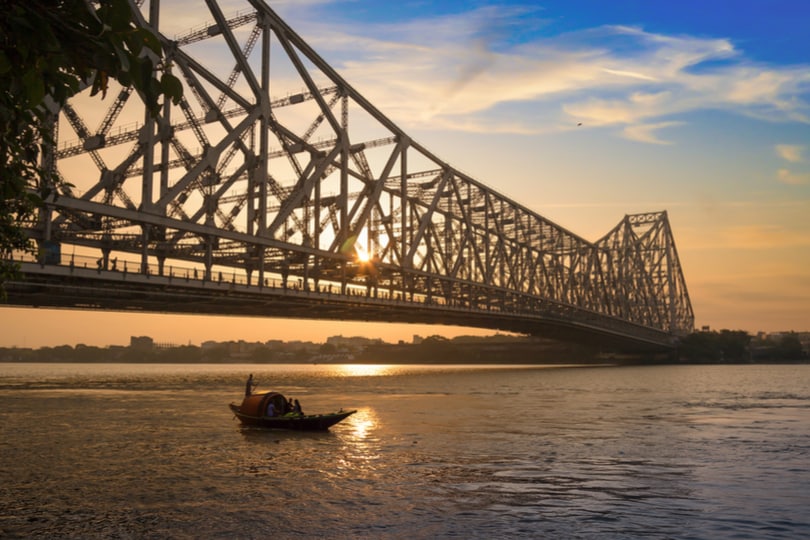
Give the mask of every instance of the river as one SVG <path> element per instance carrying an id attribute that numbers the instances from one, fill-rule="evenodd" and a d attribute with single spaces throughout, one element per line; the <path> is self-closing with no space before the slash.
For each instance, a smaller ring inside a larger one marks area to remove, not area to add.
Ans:
<path id="1" fill-rule="evenodd" d="M 535 366 L 424 366 L 18 364 L 0 364 L 0 538 L 518 538 L 780 539 L 810 536 L 810 365 L 597 367 Z M 324 434 L 241 429 L 226 404 L 240 401 L 248 372 L 260 383 L 258 391 L 273 389 L 300 400 L 307 414 L 355 408 L 358 412 Z"/>

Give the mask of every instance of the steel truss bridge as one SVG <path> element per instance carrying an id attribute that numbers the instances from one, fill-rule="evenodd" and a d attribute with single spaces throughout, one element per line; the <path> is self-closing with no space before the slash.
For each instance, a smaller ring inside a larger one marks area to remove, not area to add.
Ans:
<path id="1" fill-rule="evenodd" d="M 25 224 L 40 249 L 38 260 L 22 260 L 24 280 L 6 284 L 10 303 L 15 305 L 451 324 L 563 338 L 666 350 L 693 328 L 694 317 L 666 211 L 627 216 L 600 240 L 591 243 L 450 166 L 406 134 L 339 75 L 263 1 L 251 0 L 249 10 L 226 17 L 215 0 L 206 0 L 208 23 L 172 38 L 160 32 L 164 13 L 158 0 L 139 8 L 140 23 L 158 32 L 166 51 L 162 63 L 184 82 L 184 99 L 177 105 L 166 102 L 157 116 L 149 116 L 139 96 L 127 88 L 112 89 L 112 101 L 79 95 L 53 116 L 57 143 L 44 160 L 64 181 L 35 222 Z"/>

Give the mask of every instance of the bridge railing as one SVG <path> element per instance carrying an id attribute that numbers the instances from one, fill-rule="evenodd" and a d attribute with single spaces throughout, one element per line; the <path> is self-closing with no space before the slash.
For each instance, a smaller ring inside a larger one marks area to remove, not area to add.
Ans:
<path id="1" fill-rule="evenodd" d="M 31 254 L 16 253 L 14 260 L 34 265 L 38 272 L 47 274 L 49 269 L 59 270 L 60 274 L 109 281 L 132 282 L 181 285 L 205 289 L 240 290 L 259 295 L 286 295 L 304 298 L 321 297 L 325 299 L 338 298 L 364 305 L 388 305 L 431 310 L 441 322 L 442 314 L 464 313 L 510 320 L 500 329 L 509 330 L 511 324 L 517 329 L 527 320 L 554 322 L 564 325 L 577 325 L 624 335 L 632 335 L 655 342 L 664 342 L 668 338 L 659 330 L 646 327 L 547 299 L 513 293 L 506 294 L 502 303 L 430 296 L 419 293 L 405 294 L 400 290 L 383 287 L 342 286 L 337 282 L 322 282 L 315 286 L 304 287 L 296 276 L 286 281 L 277 275 L 270 275 L 261 282 L 234 268 L 218 268 L 209 276 L 199 267 L 170 264 L 161 266 L 153 263 L 143 265 L 137 260 L 125 258 L 112 258 L 105 262 L 103 258 L 73 254 L 47 263 Z"/>
<path id="2" fill-rule="evenodd" d="M 420 292 L 405 296 L 400 290 L 377 286 L 362 286 L 355 284 L 348 284 L 343 288 L 340 282 L 321 280 L 317 286 L 311 283 L 306 284 L 302 278 L 291 276 L 285 280 L 281 275 L 269 274 L 261 281 L 254 276 L 250 276 L 242 269 L 231 267 L 213 267 L 211 274 L 207 276 L 203 266 L 186 266 L 174 264 L 142 263 L 136 259 L 114 257 L 106 260 L 102 257 L 74 254 L 45 262 L 42 258 L 29 253 L 16 252 L 10 260 L 36 264 L 43 268 L 67 268 L 70 274 L 77 270 L 92 271 L 108 280 L 113 276 L 119 276 L 121 281 L 134 276 L 148 279 L 153 277 L 162 278 L 169 282 L 178 281 L 189 283 L 208 283 L 226 287 L 239 287 L 258 290 L 266 289 L 356 297 L 363 297 L 419 304 L 448 305 L 456 304 L 442 297 L 431 297 Z"/>

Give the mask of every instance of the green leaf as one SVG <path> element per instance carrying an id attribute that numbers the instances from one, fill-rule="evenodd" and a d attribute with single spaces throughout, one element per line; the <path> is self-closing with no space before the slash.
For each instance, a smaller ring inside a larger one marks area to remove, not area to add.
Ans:
<path id="1" fill-rule="evenodd" d="M 114 47 L 115 52 L 119 62 L 120 70 L 125 72 L 130 71 L 131 65 L 131 58 L 134 58 L 126 51 L 120 47 Z"/>
<path id="2" fill-rule="evenodd" d="M 31 70 L 23 75 L 23 82 L 26 101 L 31 108 L 36 107 L 41 104 L 45 96 L 45 87 L 42 79 L 38 72 Z"/>
<path id="3" fill-rule="evenodd" d="M 131 78 L 131 83 L 133 87 L 139 90 L 143 90 L 144 82 L 143 76 L 144 72 L 141 65 L 145 59 L 138 58 L 134 58 L 132 68 L 128 72 Z"/>
<path id="4" fill-rule="evenodd" d="M 182 98 L 183 92 L 183 87 L 180 79 L 169 73 L 164 73 L 160 80 L 160 86 L 162 91 L 166 97 L 171 99 L 174 104 L 178 104 Z"/>
<path id="5" fill-rule="evenodd" d="M 141 28 L 137 30 L 138 36 L 143 44 L 146 46 L 156 54 L 160 55 L 162 50 L 161 44 L 157 36 L 153 33 L 147 29 Z"/>
<path id="6" fill-rule="evenodd" d="M 99 4 L 99 8 L 95 12 L 96 17 L 102 22 L 104 33 L 110 32 L 115 33 L 124 30 L 129 27 L 132 19 L 132 13 L 126 0 L 105 0 Z"/>
<path id="7" fill-rule="evenodd" d="M 12 68 L 12 64 L 8 57 L 4 51 L 0 51 L 0 74 L 5 74 L 9 72 Z"/>
<path id="8" fill-rule="evenodd" d="M 142 50 L 144 45 L 143 41 L 140 37 L 138 30 L 132 30 L 124 35 L 122 40 L 125 45 L 127 50 L 134 56 L 140 56 Z"/>
<path id="9" fill-rule="evenodd" d="M 131 73 L 128 71 L 126 72 L 119 72 L 117 78 L 117 79 L 122 86 L 128 87 L 133 85 L 133 81 Z"/>

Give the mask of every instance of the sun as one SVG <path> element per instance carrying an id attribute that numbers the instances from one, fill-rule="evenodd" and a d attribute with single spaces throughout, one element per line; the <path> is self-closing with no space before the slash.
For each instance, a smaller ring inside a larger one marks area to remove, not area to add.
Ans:
<path id="1" fill-rule="evenodd" d="M 371 251 L 369 248 L 368 232 L 363 228 L 357 235 L 354 244 L 355 255 L 358 262 L 363 263 L 368 263 L 371 259 Z"/>

